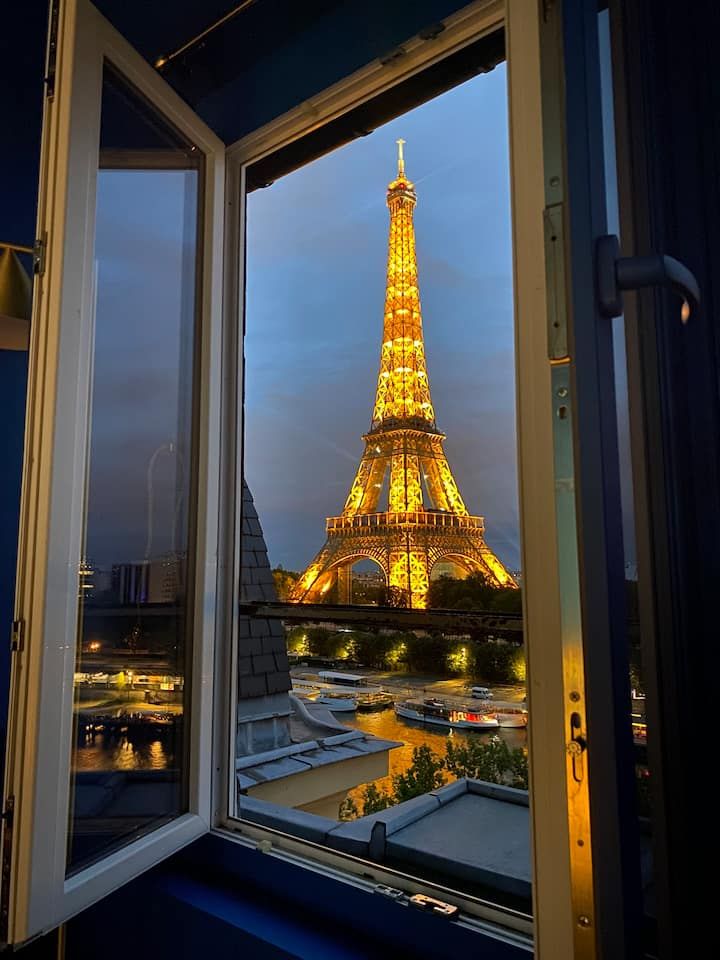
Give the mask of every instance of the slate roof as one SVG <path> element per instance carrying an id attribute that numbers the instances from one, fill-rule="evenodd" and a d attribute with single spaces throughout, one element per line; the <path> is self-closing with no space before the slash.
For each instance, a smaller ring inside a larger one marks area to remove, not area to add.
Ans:
<path id="1" fill-rule="evenodd" d="M 291 689 L 291 683 L 284 631 L 281 621 L 239 616 L 238 696 L 245 699 L 286 692 Z M 241 510 L 241 572 L 240 595 L 241 602 L 276 601 L 277 597 L 262 530 L 249 488 L 243 480 Z"/>

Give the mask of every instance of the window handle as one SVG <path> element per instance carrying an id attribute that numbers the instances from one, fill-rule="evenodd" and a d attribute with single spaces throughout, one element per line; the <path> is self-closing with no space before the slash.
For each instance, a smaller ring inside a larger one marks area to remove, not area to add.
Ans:
<path id="1" fill-rule="evenodd" d="M 621 257 L 618 237 L 614 235 L 604 235 L 596 240 L 596 278 L 598 302 L 601 313 L 610 319 L 623 313 L 622 291 L 654 286 L 663 286 L 671 288 L 682 298 L 681 322 L 685 324 L 693 311 L 697 311 L 701 300 L 699 287 L 695 276 L 683 263 L 668 255 L 657 254 L 640 257 Z"/>

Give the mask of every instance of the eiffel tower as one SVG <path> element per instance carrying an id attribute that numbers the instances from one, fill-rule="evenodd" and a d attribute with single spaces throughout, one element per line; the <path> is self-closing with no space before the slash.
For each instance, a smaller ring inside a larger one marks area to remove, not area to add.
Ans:
<path id="1" fill-rule="evenodd" d="M 440 561 L 451 562 L 467 572 L 481 571 L 492 586 L 515 587 L 515 581 L 484 541 L 484 518 L 469 515 L 444 453 L 445 435 L 437 429 L 426 366 L 416 260 L 413 213 L 417 198 L 413 183 L 405 176 L 403 140 L 398 140 L 398 176 L 388 185 L 387 202 L 390 212 L 389 245 L 383 334 L 377 390 L 370 431 L 364 436 L 365 450 L 341 515 L 327 518 L 325 544 L 297 582 L 291 600 L 309 603 L 320 602 L 336 582 L 338 603 L 351 602 L 351 568 L 358 559 L 371 558 L 382 568 L 390 590 L 391 602 L 415 608 L 425 608 L 431 570 Z"/>

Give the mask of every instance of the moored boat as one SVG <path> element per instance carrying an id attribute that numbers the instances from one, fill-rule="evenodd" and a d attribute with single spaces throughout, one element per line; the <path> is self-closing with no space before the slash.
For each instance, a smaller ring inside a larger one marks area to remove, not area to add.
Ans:
<path id="1" fill-rule="evenodd" d="M 322 704 L 328 708 L 331 712 L 354 712 L 358 708 L 358 703 L 356 698 L 345 693 L 338 693 L 323 691 L 314 698 L 314 702 Z"/>
<path id="2" fill-rule="evenodd" d="M 311 684 L 306 684 L 293 680 L 293 694 L 302 701 L 318 703 L 326 707 L 332 712 L 354 712 L 357 708 L 357 697 L 345 691 L 334 691 L 330 689 L 319 689 Z"/>
<path id="3" fill-rule="evenodd" d="M 357 709 L 362 712 L 371 712 L 383 710 L 392 706 L 394 701 L 390 694 L 380 692 L 376 693 L 364 694 L 360 693 L 356 695 L 357 705 Z"/>
<path id="4" fill-rule="evenodd" d="M 395 714 L 400 717 L 426 723 L 459 729 L 496 729 L 499 725 L 497 720 L 493 715 L 467 709 L 453 707 L 443 701 L 432 698 L 431 699 L 415 700 L 409 699 L 395 704 Z"/>
<path id="5" fill-rule="evenodd" d="M 493 712 L 498 722 L 498 727 L 517 728 L 523 728 L 527 726 L 528 718 L 527 710 L 523 709 L 507 708 Z"/>

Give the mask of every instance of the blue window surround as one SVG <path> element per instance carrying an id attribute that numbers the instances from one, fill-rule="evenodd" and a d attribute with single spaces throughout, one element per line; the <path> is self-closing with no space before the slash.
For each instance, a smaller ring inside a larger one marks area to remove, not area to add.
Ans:
<path id="1" fill-rule="evenodd" d="M 681 8 L 671 0 L 611 0 L 611 6 L 623 13 L 633 92 L 628 110 L 637 133 L 644 118 L 653 155 L 648 165 L 639 146 L 633 157 L 650 197 L 633 197 L 639 208 L 649 198 L 654 229 L 641 238 L 648 248 L 686 255 L 703 289 L 704 311 L 679 349 L 679 326 L 659 324 L 659 350 L 669 387 L 657 407 L 657 436 L 671 451 L 672 546 L 677 547 L 672 578 L 663 586 L 660 622 L 671 627 L 674 616 L 687 623 L 676 635 L 689 641 L 674 647 L 674 634 L 663 641 L 659 703 L 677 704 L 675 678 L 685 694 L 692 678 L 709 674 L 716 652 L 719 515 L 717 505 L 718 370 L 720 354 L 715 296 L 718 255 L 718 136 L 715 122 L 718 78 L 714 70 L 717 7 L 713 0 L 699 0 Z M 152 956 L 227 955 L 222 945 L 246 946 L 245 957 L 293 956 L 261 920 L 264 899 L 271 895 L 276 927 L 290 930 L 294 911 L 305 902 L 304 929 L 322 926 L 328 951 L 314 956 L 348 956 L 351 945 L 360 950 L 361 939 L 341 909 L 356 910 L 360 932 L 387 924 L 393 937 L 405 932 L 404 954 L 442 957 L 463 931 L 378 899 L 350 889 L 338 904 L 337 885 L 308 872 L 295 882 L 292 868 L 262 856 L 210 837 L 93 907 L 68 925 L 69 956 L 120 956 L 142 957 L 144 944 L 158 946 Z M 0 155 L 0 233 L 3 240 L 29 246 L 33 239 L 37 190 L 47 0 L 26 0 L 21 4 L 6 4 L 0 36 L 0 77 L 3 91 L 1 129 L 10 148 Z M 670 786 L 665 843 L 658 860 L 669 878 L 669 894 L 660 904 L 665 943 L 689 944 L 701 918 L 712 916 L 712 885 L 687 884 L 687 877 L 704 875 L 718 820 L 693 815 L 696 796 L 690 775 L 707 763 L 707 741 L 669 723 Z M 0 350 L 0 398 L 2 413 L 2 466 L 0 482 L 0 732 L 4 739 L 9 651 L 7 641 L 12 610 L 25 395 L 26 357 Z M 152 0 L 133 27 L 141 35 L 148 21 L 173 27 L 179 41 L 192 34 L 185 13 L 210 10 L 194 0 L 173 3 L 173 17 L 166 17 L 161 0 Z M 693 703 L 694 730 L 714 729 L 714 698 L 706 697 Z M 442 18 L 441 8 L 463 4 L 428 0 L 421 5 L 429 20 Z M 221 919 L 222 890 L 233 895 L 236 925 Z M 475 939 L 460 946 L 482 956 L 501 956 L 490 941 L 485 952 Z M 39 942 L 23 951 L 23 957 L 56 956 Z M 132 20 L 135 5 L 108 0 L 104 3 Z M 219 880 L 229 856 L 241 878 Z M 275 89 L 275 111 L 291 107 Z M 148 55 L 164 52 L 165 44 L 147 43 Z M 328 912 L 346 924 L 345 930 L 334 930 Z M 369 955 L 384 956 L 386 939 Z M 345 44 L 334 46 L 334 69 Z M 666 479 L 658 470 L 651 480 L 656 486 Z"/>
<path id="2" fill-rule="evenodd" d="M 520 960 L 530 955 L 527 951 L 393 901 L 347 884 L 339 892 L 337 880 L 252 849 L 218 834 L 209 834 L 145 875 L 106 898 L 67 924 L 66 956 L 78 960 L 97 960 L 100 943 L 104 960 L 166 956 L 197 957 L 209 952 L 216 957 L 246 956 L 255 959 L 301 957 L 311 960 L 353 960 L 408 955 L 419 958 L 481 957 L 485 960 Z"/>

